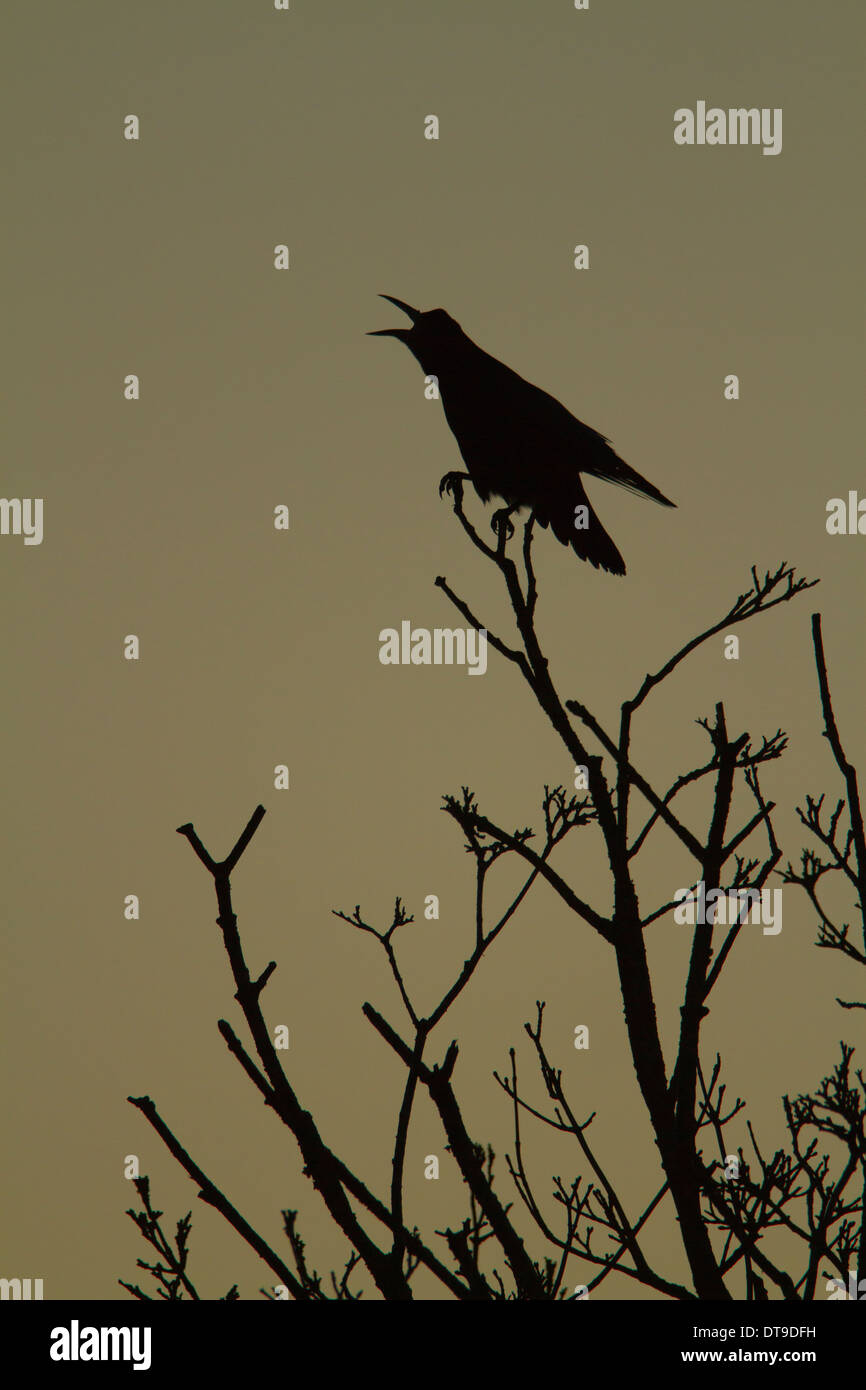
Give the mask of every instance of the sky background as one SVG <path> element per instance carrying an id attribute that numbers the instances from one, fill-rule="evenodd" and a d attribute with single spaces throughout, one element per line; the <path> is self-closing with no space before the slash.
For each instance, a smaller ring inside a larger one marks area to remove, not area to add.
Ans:
<path id="1" fill-rule="evenodd" d="M 169 1224 L 193 1208 L 191 1273 L 203 1297 L 220 1297 L 236 1280 L 245 1299 L 274 1280 L 209 1208 L 126 1097 L 146 1093 L 211 1178 L 281 1251 L 280 1207 L 295 1207 L 315 1267 L 340 1269 L 347 1255 L 281 1126 L 266 1111 L 215 1031 L 220 1016 L 240 1025 L 208 875 L 174 828 L 191 820 L 211 853 L 223 857 L 260 801 L 268 811 L 234 878 L 235 902 L 252 972 L 279 961 L 264 998 L 267 1021 L 290 1026 L 289 1076 L 330 1144 L 383 1195 L 404 1070 L 360 1013 L 365 999 L 402 1025 L 396 990 L 377 944 L 331 915 L 360 903 L 369 921 L 387 925 L 396 894 L 417 917 L 402 941 L 406 973 L 422 1008 L 438 999 L 472 947 L 472 865 L 440 799 L 467 783 L 499 824 L 537 826 L 544 783 L 570 783 L 572 765 L 514 670 L 493 654 L 483 680 L 459 668 L 381 666 L 380 629 L 461 623 L 433 579 L 442 574 L 493 630 L 511 640 L 506 600 L 436 487 L 461 461 L 440 409 L 403 346 L 364 333 L 405 321 L 378 293 L 449 311 L 476 342 L 560 399 L 678 505 L 669 511 L 597 481 L 587 490 L 629 566 L 624 580 L 595 571 L 542 532 L 536 546 L 540 632 L 559 688 L 613 727 L 620 701 L 750 585 L 749 570 L 789 561 L 821 586 L 740 629 L 740 661 L 725 661 L 720 636 L 692 657 L 639 717 L 639 766 L 662 787 L 706 757 L 707 738 L 695 721 L 724 699 L 729 730 L 790 734 L 789 752 L 763 774 L 785 858 L 797 859 L 805 837 L 793 810 L 807 792 L 841 794 L 820 721 L 808 618 L 821 611 L 836 711 L 850 757 L 866 766 L 862 721 L 864 537 L 826 535 L 826 501 L 866 486 L 862 466 L 862 6 L 853 0 L 710 4 L 485 0 L 294 1 L 286 14 L 263 0 L 83 0 L 7 10 L 2 81 L 7 177 L 4 312 L 7 325 L 4 496 L 44 498 L 44 543 L 0 536 L 4 649 L 4 1190 L 1 1275 L 43 1278 L 46 1298 L 121 1298 L 146 1249 L 123 1211 L 136 1200 L 123 1161 L 135 1153 Z M 530 1096 L 541 1094 L 522 1025 L 547 1000 L 546 1039 L 602 1159 L 634 1212 L 657 1190 L 657 1156 L 632 1071 L 612 953 L 542 886 L 533 892 L 431 1042 L 434 1058 L 459 1038 L 458 1088 L 470 1133 L 494 1148 L 504 1198 L 511 1109 L 492 1077 L 516 1045 Z M 840 1036 L 863 1048 L 863 1021 L 833 1001 L 863 993 L 852 964 L 814 947 L 815 919 L 799 889 L 785 889 L 782 934 L 745 929 L 711 1003 L 704 1057 L 723 1051 L 726 1080 L 769 1149 L 782 1138 L 780 1095 L 811 1089 L 835 1062 Z M 407 1214 L 427 1232 L 464 1217 L 464 1191 L 431 1107 L 420 1103 L 408 1147 Z M 673 111 L 697 104 L 783 108 L 783 150 L 675 147 Z M 669 1062 L 689 938 L 668 919 L 651 929 L 650 954 Z M 654 905 L 695 879 L 691 863 L 662 834 L 641 863 L 641 904 Z M 562 846 L 555 863 L 603 911 L 610 895 L 593 830 Z M 551 1173 L 579 1171 L 578 1155 L 529 1131 L 530 1172 L 546 1201 Z M 667 1277 L 684 1274 L 669 1207 L 648 1243 Z M 597 1297 L 644 1297 L 646 1291 L 609 1279 Z M 141 400 L 123 400 L 124 376 L 140 375 Z M 439 1182 L 422 1179 L 428 1153 L 443 1160 Z M 709 814 L 700 795 L 686 805 L 697 829 Z M 122 659 L 126 634 L 139 635 L 141 660 Z M 275 244 L 289 244 L 291 269 L 273 269 Z M 422 918 L 428 893 L 440 895 L 440 921 Z M 277 504 L 290 507 L 290 531 L 272 529 Z M 740 376 L 740 400 L 723 399 L 726 374 Z M 140 921 L 123 919 L 128 893 L 140 895 Z M 573 269 L 575 244 L 589 245 L 590 269 Z M 274 790 L 273 768 L 290 766 L 290 790 Z M 590 1026 L 590 1050 L 572 1048 L 577 1024 Z M 142 123 L 137 143 L 122 139 L 128 113 Z M 423 138 L 429 113 L 440 119 L 439 141 Z"/>

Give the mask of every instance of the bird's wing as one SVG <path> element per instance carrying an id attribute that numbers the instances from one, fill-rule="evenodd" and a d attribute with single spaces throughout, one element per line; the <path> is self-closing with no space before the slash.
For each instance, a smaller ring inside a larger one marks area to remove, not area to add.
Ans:
<path id="1" fill-rule="evenodd" d="M 546 467 L 556 458 L 558 472 L 568 467 L 616 484 L 633 493 L 667 506 L 676 505 L 616 454 L 606 436 L 580 421 L 560 401 L 487 354 L 480 354 L 484 360 L 476 366 L 475 390 L 483 389 L 491 398 L 495 397 L 498 416 L 504 430 L 538 440 L 537 467 Z"/>
<path id="2" fill-rule="evenodd" d="M 561 402 L 536 386 L 535 391 L 536 410 L 552 436 L 558 438 L 560 459 L 567 450 L 573 466 L 581 472 L 614 483 L 632 493 L 671 507 L 676 505 L 663 495 L 658 489 L 615 453 L 607 437 L 573 416 Z"/>
<path id="3" fill-rule="evenodd" d="M 592 450 L 587 457 L 587 462 L 581 464 L 581 471 L 588 474 L 616 484 L 634 494 L 651 499 L 661 504 L 672 507 L 676 505 L 667 498 L 652 484 L 645 479 L 634 469 L 618 456 L 605 439 L 603 445 Z"/>

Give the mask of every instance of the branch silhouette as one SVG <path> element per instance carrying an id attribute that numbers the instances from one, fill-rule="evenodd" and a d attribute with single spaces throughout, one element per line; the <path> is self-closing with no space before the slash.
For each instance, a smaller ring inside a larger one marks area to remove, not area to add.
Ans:
<path id="1" fill-rule="evenodd" d="M 759 575 L 720 617 L 685 642 L 620 705 L 616 739 L 583 701 L 559 694 L 535 625 L 539 594 L 532 558 L 534 515 L 516 532 L 508 513 L 497 513 L 494 544 L 485 541 L 465 513 L 461 478 L 451 475 L 449 486 L 455 518 L 474 547 L 500 574 L 514 621 L 514 636 L 498 635 L 441 575 L 435 582 L 469 625 L 486 631 L 494 651 L 515 667 L 585 781 L 578 794 L 544 785 L 539 826 L 508 827 L 483 811 L 469 786 L 444 796 L 442 809 L 458 827 L 475 867 L 468 949 L 434 999 L 413 984 L 402 964 L 401 941 L 416 924 L 399 896 L 386 923 L 371 922 L 360 906 L 334 914 L 381 949 L 403 1021 L 398 1024 L 367 1000 L 361 1012 L 406 1070 L 391 1141 L 390 1188 L 378 1196 L 328 1144 L 286 1074 L 262 1013 L 262 997 L 276 966 L 271 960 L 255 978 L 247 966 L 231 895 L 231 873 L 251 842 L 265 809 L 258 807 L 227 858 L 215 860 L 189 823 L 179 828 L 214 881 L 222 939 L 252 1045 L 250 1050 L 224 1019 L 218 1025 L 230 1053 L 291 1135 L 304 1160 L 304 1170 L 350 1249 L 342 1276 L 331 1270 L 330 1287 L 309 1267 L 295 1209 L 282 1213 L 291 1259 L 285 1262 L 251 1228 L 193 1160 L 147 1098 L 131 1098 L 214 1207 L 279 1278 L 285 1297 L 310 1300 L 357 1298 L 368 1288 L 386 1300 L 412 1300 L 415 1275 L 422 1268 L 445 1296 L 467 1301 L 568 1300 L 586 1296 L 614 1274 L 675 1300 L 814 1299 L 822 1260 L 843 1276 L 854 1249 L 863 1267 L 863 1104 L 850 1072 L 851 1050 L 813 1093 L 783 1100 L 788 1146 L 765 1161 L 751 1125 L 752 1159 L 725 1143 L 725 1129 L 745 1104 L 727 1101 L 720 1056 L 704 1065 L 701 1032 L 711 995 L 781 854 L 761 777 L 787 748 L 783 730 L 760 735 L 731 731 L 723 703 L 698 721 L 709 741 L 708 755 L 697 767 L 672 768 L 660 789 L 641 770 L 635 732 L 637 716 L 682 663 L 722 630 L 761 617 L 814 585 L 785 564 Z M 517 1051 L 510 1047 L 508 1074 L 493 1074 L 512 1110 L 513 1150 L 504 1160 L 517 1205 L 500 1195 L 491 1146 L 470 1131 L 459 1096 L 459 1044 L 455 1037 L 436 1045 L 433 1037 L 508 928 L 516 930 L 527 899 L 549 892 L 613 951 L 636 1083 L 661 1165 L 636 1212 L 608 1175 L 598 1143 L 587 1134 L 595 1116 L 582 1119 L 542 1038 L 543 1000 L 526 1028 L 543 1094 L 535 1100 L 518 1081 Z M 664 1055 L 645 934 L 677 906 L 670 895 L 641 909 L 637 876 L 647 847 L 663 835 L 692 861 L 693 879 L 727 906 L 694 923 L 673 1058 Z M 424 1237 L 407 1213 L 406 1172 L 415 1108 L 421 1092 L 433 1103 L 450 1156 L 466 1186 L 470 1211 Z M 826 732 L 848 792 L 850 831 L 841 839 L 839 808 L 828 820 L 821 801 L 808 803 L 803 820 L 831 854 L 826 864 L 809 858 L 799 878 L 781 874 L 811 894 L 824 874 L 836 870 L 861 887 L 865 858 L 855 772 L 845 758 L 833 715 L 818 625 L 815 651 Z M 530 1176 L 524 1129 L 529 1122 L 571 1144 L 587 1176 L 554 1177 L 545 1196 L 538 1195 Z M 685 1259 L 687 1281 L 650 1259 L 644 1233 L 663 1220 Z M 612 906 L 597 906 L 574 880 L 574 866 L 593 857 L 607 866 Z M 507 858 L 524 870 L 504 909 L 490 910 L 490 884 Z M 185 1243 L 171 1262 L 163 1236 L 158 1276 L 188 1293 Z M 792 1271 L 767 1237 L 776 1230 L 805 1244 L 804 1264 Z M 821 909 L 822 941 L 861 961 L 862 953 Z M 704 807 L 691 816 L 678 810 L 685 787 L 703 789 Z M 819 1135 L 848 1152 L 837 1172 L 830 1155 L 818 1153 Z M 581 857 L 564 862 L 560 846 L 577 832 Z M 706 1158 L 701 1143 L 710 1136 L 718 1155 Z M 577 1268 L 590 1277 L 574 1286 Z"/>

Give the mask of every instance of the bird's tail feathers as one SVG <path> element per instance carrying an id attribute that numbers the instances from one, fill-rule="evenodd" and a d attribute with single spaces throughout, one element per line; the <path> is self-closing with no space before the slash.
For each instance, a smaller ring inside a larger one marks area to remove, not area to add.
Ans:
<path id="1" fill-rule="evenodd" d="M 535 518 L 542 527 L 550 526 L 554 534 L 561 543 L 571 546 L 578 557 L 607 572 L 616 575 L 625 575 L 626 567 L 623 559 L 615 544 L 604 528 L 583 494 L 580 500 L 569 513 L 558 509 L 550 515 L 536 509 Z M 581 510 L 578 516 L 578 505 Z"/>

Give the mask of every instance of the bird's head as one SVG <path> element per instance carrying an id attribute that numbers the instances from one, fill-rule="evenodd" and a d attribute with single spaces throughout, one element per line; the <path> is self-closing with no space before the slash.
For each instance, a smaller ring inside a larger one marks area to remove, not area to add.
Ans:
<path id="1" fill-rule="evenodd" d="M 391 336 L 403 342 L 424 367 L 435 358 L 439 349 L 446 349 L 466 339 L 457 322 L 442 307 L 423 312 L 390 295 L 380 295 L 403 311 L 411 319 L 411 326 L 371 331 L 370 336 Z"/>

